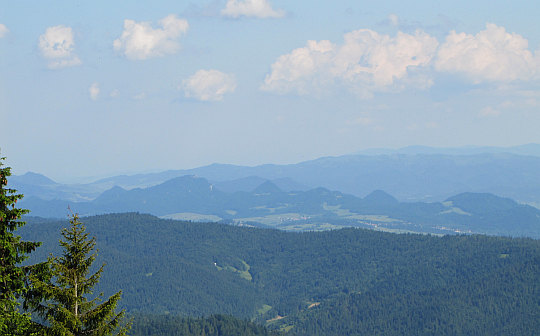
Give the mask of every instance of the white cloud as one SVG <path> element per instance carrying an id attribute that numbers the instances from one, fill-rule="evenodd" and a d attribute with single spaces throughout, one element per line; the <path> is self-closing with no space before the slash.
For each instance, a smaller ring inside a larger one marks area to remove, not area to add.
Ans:
<path id="1" fill-rule="evenodd" d="M 114 98 L 119 96 L 120 95 L 120 91 L 117 89 L 115 89 L 111 91 L 109 95 L 110 97 Z"/>
<path id="2" fill-rule="evenodd" d="M 225 8 L 221 12 L 222 15 L 234 18 L 237 18 L 243 16 L 247 17 L 264 18 L 279 18 L 284 16 L 285 12 L 282 10 L 274 10 L 271 5 L 267 0 L 228 0 Z"/>
<path id="3" fill-rule="evenodd" d="M 390 14 L 388 17 L 388 19 L 391 25 L 397 27 L 399 24 L 399 19 L 397 15 L 395 14 Z"/>
<path id="4" fill-rule="evenodd" d="M 428 66 L 435 54 L 438 44 L 437 40 L 424 32 L 419 30 L 413 35 L 400 32 L 394 37 L 383 35 L 368 29 L 363 29 L 350 32 L 344 35 L 344 44 L 336 45 L 328 41 L 308 41 L 305 47 L 296 49 L 290 53 L 280 56 L 272 66 L 272 72 L 266 76 L 262 89 L 281 93 L 294 92 L 301 94 L 306 94 L 316 92 L 320 89 L 332 84 L 339 83 L 344 85 L 364 98 L 371 97 L 373 92 L 399 88 L 405 84 L 423 87 L 428 87 L 432 84 L 431 79 L 420 74 L 412 74 L 413 70 Z"/>
<path id="5" fill-rule="evenodd" d="M 479 113 L 480 116 L 485 117 L 495 117 L 500 115 L 500 111 L 490 106 L 486 106 L 488 107 L 484 107 Z"/>
<path id="6" fill-rule="evenodd" d="M 540 57 L 528 50 L 528 41 L 520 35 L 506 32 L 505 28 L 487 23 L 486 29 L 474 35 L 452 31 L 447 37 L 445 43 L 441 45 L 435 64 L 437 71 L 461 73 L 468 77 L 475 83 L 501 81 L 527 80 L 535 77 L 539 74 Z"/>
<path id="7" fill-rule="evenodd" d="M 137 94 L 132 97 L 135 100 L 143 100 L 147 97 L 146 92 L 141 92 Z"/>
<path id="8" fill-rule="evenodd" d="M 95 101 L 98 97 L 100 93 L 100 91 L 99 84 L 96 82 L 91 85 L 89 89 L 90 98 Z"/>
<path id="9" fill-rule="evenodd" d="M 82 63 L 78 56 L 73 52 L 74 48 L 74 40 L 72 28 L 61 25 L 47 28 L 46 33 L 40 36 L 38 44 L 40 50 L 43 56 L 49 60 L 48 68 L 54 69 L 78 65 Z"/>
<path id="10" fill-rule="evenodd" d="M 3 38 L 9 31 L 9 30 L 4 24 L 0 24 L 0 38 Z"/>
<path id="11" fill-rule="evenodd" d="M 215 70 L 200 70 L 183 82 L 180 88 L 184 90 L 185 96 L 189 98 L 194 98 L 203 101 L 219 101 L 223 99 L 223 95 L 230 92 L 234 92 L 236 88 L 236 82 L 234 76 Z"/>
<path id="12" fill-rule="evenodd" d="M 172 14 L 158 21 L 161 28 L 153 28 L 149 22 L 136 22 L 132 20 L 124 20 L 124 30 L 120 38 L 116 39 L 113 43 L 114 49 L 120 52 L 130 59 L 139 60 L 144 60 L 153 57 L 159 57 L 177 52 L 180 48 L 178 41 L 179 37 L 187 32 L 189 25 L 186 20 L 178 18 Z"/>

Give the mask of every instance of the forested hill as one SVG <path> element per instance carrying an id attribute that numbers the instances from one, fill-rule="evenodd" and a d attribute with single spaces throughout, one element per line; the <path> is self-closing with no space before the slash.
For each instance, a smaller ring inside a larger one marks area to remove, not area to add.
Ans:
<path id="1" fill-rule="evenodd" d="M 252 225 L 260 225 L 295 231 L 325 230 L 346 227 L 368 227 L 382 230 L 439 233 L 467 232 L 540 238 L 540 209 L 518 203 L 513 200 L 486 193 L 463 193 L 452 197 L 443 202 L 426 203 L 422 202 L 401 202 L 383 191 L 377 190 L 362 198 L 323 188 L 319 188 L 303 191 L 286 192 L 270 181 L 263 182 L 252 191 L 228 193 L 218 190 L 206 179 L 194 176 L 182 176 L 149 188 L 126 190 L 115 186 L 92 201 L 82 202 L 71 202 L 59 200 L 44 200 L 29 196 L 21 201 L 20 205 L 31 210 L 35 216 L 64 218 L 68 205 L 83 215 L 93 215 L 106 213 L 138 211 L 168 218 L 226 222 L 231 223 L 248 223 Z"/>
<path id="2" fill-rule="evenodd" d="M 409 234 L 400 235 L 360 229 L 347 229 L 321 232 L 293 233 L 275 230 L 240 227 L 211 223 L 193 223 L 159 219 L 153 216 L 128 213 L 83 218 L 89 233 L 96 236 L 100 254 L 96 264 L 107 263 L 99 289 L 108 294 L 121 289 L 123 293 L 122 305 L 130 312 L 177 315 L 206 316 L 213 314 L 228 314 L 265 323 L 271 328 L 287 331 L 291 334 L 312 335 L 412 334 L 416 335 L 497 334 L 531 335 L 540 325 L 540 240 L 479 236 L 436 236 Z M 44 245 L 32 254 L 33 261 L 46 258 L 50 251 L 58 252 L 59 229 L 67 223 L 31 219 L 20 231 L 24 239 L 43 241 Z"/>

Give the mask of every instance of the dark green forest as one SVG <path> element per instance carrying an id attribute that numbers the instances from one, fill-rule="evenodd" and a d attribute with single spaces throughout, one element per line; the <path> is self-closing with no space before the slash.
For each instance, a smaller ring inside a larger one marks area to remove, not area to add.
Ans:
<path id="1" fill-rule="evenodd" d="M 130 331 L 130 335 L 137 336 L 163 335 L 170 336 L 198 336 L 202 335 L 209 336 L 232 336 L 236 335 L 249 336 L 276 336 L 281 334 L 275 331 L 270 331 L 266 328 L 258 324 L 230 316 L 220 315 L 212 315 L 206 318 L 197 318 L 163 315 L 138 314 L 132 317 L 134 322 Z"/>
<path id="2" fill-rule="evenodd" d="M 132 335 L 166 335 L 152 330 L 184 327 L 193 324 L 200 328 L 205 324 L 217 331 L 217 313 L 237 317 L 219 317 L 241 328 L 251 328 L 244 319 L 293 335 L 399 335 L 406 334 L 425 335 L 508 334 L 533 335 L 540 327 L 540 241 L 534 239 L 495 237 L 476 235 L 438 236 L 411 234 L 393 234 L 354 228 L 322 232 L 291 233 L 275 230 L 210 223 L 197 223 L 158 219 L 152 216 L 133 213 L 124 213 L 82 218 L 88 232 L 97 238 L 98 255 L 97 264 L 106 263 L 105 270 L 96 291 L 109 295 L 120 289 L 124 292 L 119 305 L 136 318 Z M 51 221 L 28 217 L 26 225 L 19 230 L 24 239 L 43 241 L 43 246 L 33 253 L 30 262 L 38 262 L 57 249 L 60 228 L 67 226 L 67 221 Z M 215 319 L 190 319 L 186 317 L 211 316 Z"/>

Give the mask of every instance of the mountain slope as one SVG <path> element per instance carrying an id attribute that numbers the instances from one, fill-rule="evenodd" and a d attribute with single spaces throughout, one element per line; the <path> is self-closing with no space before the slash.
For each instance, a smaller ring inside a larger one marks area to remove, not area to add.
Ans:
<path id="1" fill-rule="evenodd" d="M 131 213 L 82 218 L 89 233 L 96 236 L 99 252 L 96 264 L 107 263 L 98 291 L 104 291 L 106 296 L 122 288 L 123 294 L 122 305 L 130 312 L 185 314 L 197 316 L 222 313 L 264 321 L 280 316 L 284 318 L 270 322 L 270 326 L 288 328 L 301 335 L 317 335 L 370 334 L 372 330 L 386 331 L 390 334 L 471 334 L 496 334 L 503 330 L 505 334 L 524 334 L 523 330 L 538 330 L 540 321 L 540 244 L 539 240 L 478 236 L 458 236 L 398 235 L 367 230 L 349 229 L 322 232 L 298 233 L 229 226 L 212 223 L 190 223 L 158 219 L 151 216 Z M 20 229 L 24 239 L 43 241 L 43 246 L 33 253 L 31 262 L 45 259 L 49 252 L 59 253 L 58 243 L 60 228 L 68 223 L 32 221 Z M 433 331 L 435 327 L 440 327 L 441 333 Z M 499 329 L 502 323 L 508 329 Z"/>

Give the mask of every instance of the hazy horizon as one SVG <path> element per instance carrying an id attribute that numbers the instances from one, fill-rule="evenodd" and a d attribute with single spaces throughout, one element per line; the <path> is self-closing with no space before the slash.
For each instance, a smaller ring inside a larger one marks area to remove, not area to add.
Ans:
<path id="1" fill-rule="evenodd" d="M 540 156 L 540 144 L 530 143 L 516 146 L 499 147 L 495 146 L 476 146 L 472 145 L 457 147 L 437 147 L 418 145 L 413 145 L 397 148 L 370 148 L 342 155 L 332 155 L 317 157 L 300 161 L 279 163 L 271 162 L 265 162 L 257 164 L 235 164 L 228 162 L 214 162 L 204 165 L 189 167 L 166 167 L 161 169 L 145 170 L 125 170 L 113 171 L 99 175 L 77 176 L 79 175 L 63 176 L 47 175 L 45 173 L 33 170 L 29 170 L 22 172 L 18 171 L 12 167 L 12 175 L 21 176 L 29 173 L 33 173 L 45 176 L 59 183 L 69 184 L 74 183 L 88 183 L 95 182 L 101 179 L 118 176 L 129 176 L 145 174 L 161 173 L 167 171 L 190 170 L 215 165 L 231 165 L 241 167 L 256 167 L 266 165 L 293 165 L 323 158 L 347 156 L 352 155 L 361 155 L 372 156 L 383 155 L 406 154 L 430 154 L 453 155 L 470 155 L 490 153 L 508 153 L 520 155 L 525 155 Z M 8 158 L 7 166 L 10 166 Z M 0 155 L 2 154 L 0 147 Z"/>
<path id="2" fill-rule="evenodd" d="M 540 4 L 532 2 L 476 1 L 450 1 L 435 4 L 429 1 L 363 3 L 343 1 L 320 3 L 278 0 L 217 0 L 197 2 L 168 0 L 157 3 L 63 2 L 6 2 L 0 13 L 0 121 L 0 154 L 19 176 L 30 170 L 62 182 L 84 178 L 191 168 L 217 163 L 253 166 L 266 163 L 290 164 L 326 156 L 340 156 L 374 148 L 400 148 L 416 145 L 444 148 L 470 146 L 513 146 L 540 142 L 540 24 L 537 19 Z"/>

